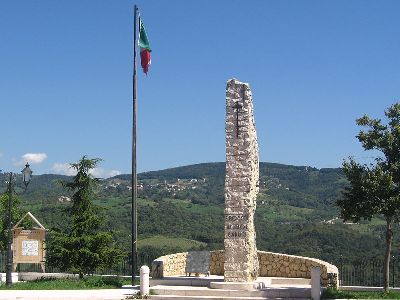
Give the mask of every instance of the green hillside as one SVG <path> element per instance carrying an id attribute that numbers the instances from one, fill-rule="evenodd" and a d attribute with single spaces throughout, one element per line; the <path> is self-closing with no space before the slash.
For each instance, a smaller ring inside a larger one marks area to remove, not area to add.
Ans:
<path id="1" fill-rule="evenodd" d="M 341 220 L 337 220 L 338 210 L 333 205 L 346 184 L 346 180 L 340 169 L 320 169 L 304 166 L 293 166 L 270 163 L 260 163 L 260 188 L 255 219 L 258 249 L 315 257 L 331 261 L 338 261 L 341 256 L 351 259 L 382 257 L 384 243 L 384 227 L 382 221 L 377 219 L 370 224 L 343 224 Z M 223 216 L 225 163 L 204 163 L 139 174 L 138 227 L 140 243 L 138 249 L 155 255 L 193 249 L 223 249 Z M 48 228 L 61 228 L 67 225 L 69 220 L 70 195 L 58 184 L 59 180 L 69 180 L 68 176 L 52 175 L 40 175 L 34 177 L 27 192 L 23 197 L 23 208 L 30 211 Z M 108 229 L 113 231 L 120 246 L 128 251 L 130 247 L 131 209 L 130 175 L 121 175 L 102 180 L 96 194 L 95 202 L 102 207 Z M 5 189 L 5 174 L 0 174 L 0 189 Z M 399 242 L 396 238 L 394 247 L 396 256 Z"/>

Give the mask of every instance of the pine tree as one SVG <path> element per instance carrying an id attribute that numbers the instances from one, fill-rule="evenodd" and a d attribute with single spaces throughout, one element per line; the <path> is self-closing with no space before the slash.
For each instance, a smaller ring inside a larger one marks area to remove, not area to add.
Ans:
<path id="1" fill-rule="evenodd" d="M 118 260 L 122 258 L 122 252 L 118 249 L 111 246 L 113 242 L 112 236 L 110 232 L 100 231 L 103 220 L 99 215 L 100 211 L 99 207 L 95 206 L 92 201 L 94 194 L 94 189 L 99 181 L 88 172 L 96 166 L 100 159 L 89 159 L 85 156 L 77 163 L 71 164 L 71 167 L 75 169 L 77 173 L 72 182 L 64 182 L 62 183 L 69 191 L 73 193 L 71 213 L 72 219 L 72 223 L 67 232 L 56 231 L 52 231 L 51 236 L 47 244 L 47 261 L 49 265 L 55 266 L 59 267 L 62 271 L 68 271 L 79 275 L 81 279 L 85 274 L 92 274 L 96 268 L 103 268 L 115 264 Z"/>

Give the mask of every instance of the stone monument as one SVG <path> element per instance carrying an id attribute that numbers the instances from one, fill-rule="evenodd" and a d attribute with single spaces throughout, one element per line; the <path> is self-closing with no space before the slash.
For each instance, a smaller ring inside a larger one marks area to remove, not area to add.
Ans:
<path id="1" fill-rule="evenodd" d="M 225 190 L 225 231 L 224 246 L 225 250 L 224 275 L 225 282 L 250 282 L 255 280 L 259 272 L 259 266 L 256 245 L 256 236 L 254 222 L 259 179 L 259 162 L 258 147 L 253 110 L 252 95 L 249 84 L 240 82 L 235 79 L 231 79 L 227 82 L 226 93 L 226 167 Z"/>
<path id="2" fill-rule="evenodd" d="M 258 146 L 253 111 L 252 95 L 249 85 L 234 79 L 227 81 L 226 94 L 226 167 L 225 190 L 225 223 L 224 250 L 217 250 L 208 252 L 183 252 L 162 256 L 152 262 L 152 278 L 166 278 L 166 282 L 176 285 L 176 280 L 170 281 L 169 276 L 180 277 L 192 273 L 206 273 L 212 275 L 224 276 L 224 282 L 212 277 L 208 280 L 201 278 L 190 281 L 190 285 L 207 287 L 224 290 L 233 298 L 235 294 L 240 297 L 247 295 L 256 297 L 253 291 L 262 289 L 260 297 L 276 298 L 278 294 L 280 298 L 311 298 L 308 288 L 295 289 L 292 293 L 291 288 L 279 289 L 277 294 L 272 289 L 263 289 L 274 285 L 271 279 L 265 281 L 262 277 L 274 277 L 295 278 L 294 285 L 299 284 L 297 278 L 314 278 L 316 283 L 322 282 L 324 286 L 338 286 L 338 268 L 328 263 L 314 258 L 262 251 L 257 251 L 254 218 L 259 179 L 259 165 Z M 205 290 L 190 290 L 190 295 L 202 297 Z M 167 293 L 171 295 L 172 288 L 165 289 L 162 285 L 156 294 Z M 321 275 L 311 275 L 312 269 L 318 267 Z M 250 295 L 242 291 L 252 291 Z M 188 283 L 187 278 L 183 278 L 184 282 Z M 302 296 L 298 296 L 301 289 Z M 315 296 L 320 291 L 316 290 Z M 181 287 L 177 291 L 182 292 Z"/>

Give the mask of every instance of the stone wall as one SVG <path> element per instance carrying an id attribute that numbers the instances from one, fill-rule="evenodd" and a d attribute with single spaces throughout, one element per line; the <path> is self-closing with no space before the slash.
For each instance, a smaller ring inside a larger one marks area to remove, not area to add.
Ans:
<path id="1" fill-rule="evenodd" d="M 184 253 L 179 253 L 163 256 L 158 258 L 152 262 L 151 275 L 154 278 L 162 278 L 167 276 L 171 276 L 184 275 L 186 270 L 186 265 L 188 252 L 182 252 Z"/>
<path id="2" fill-rule="evenodd" d="M 338 274 L 338 270 L 337 267 L 324 261 L 317 259 L 299 256 L 268 252 L 262 251 L 258 251 L 258 255 L 260 266 L 260 271 L 259 276 L 264 277 L 276 277 L 299 278 L 311 278 L 310 268 L 317 266 L 321 268 L 321 276 L 324 286 L 328 285 L 328 279 L 332 277 L 329 273 Z"/>
<path id="3" fill-rule="evenodd" d="M 218 250 L 214 251 L 211 251 L 210 267 L 209 268 L 210 274 L 223 276 L 224 274 L 224 250 Z"/>
<path id="4" fill-rule="evenodd" d="M 324 261 L 312 258 L 262 251 L 258 251 L 258 258 L 260 267 L 258 275 L 262 277 L 276 277 L 299 278 L 311 278 L 310 268 L 318 265 L 321 269 L 321 276 L 324 286 L 331 285 L 337 285 L 338 271 L 337 267 Z M 185 275 L 187 252 L 163 256 L 153 261 L 152 270 L 152 277 L 159 278 L 170 276 Z M 211 251 L 211 254 L 209 270 L 210 274 L 223 276 L 224 272 L 224 263 L 225 259 L 223 249 L 216 251 Z M 336 282 L 328 282 L 332 280 Z"/>

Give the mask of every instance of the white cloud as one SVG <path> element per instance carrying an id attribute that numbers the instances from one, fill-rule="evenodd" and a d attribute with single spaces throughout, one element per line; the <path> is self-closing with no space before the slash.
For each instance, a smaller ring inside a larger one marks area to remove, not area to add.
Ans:
<path id="1" fill-rule="evenodd" d="M 109 177 L 112 177 L 122 174 L 122 172 L 118 170 L 111 170 L 109 173 Z"/>
<path id="2" fill-rule="evenodd" d="M 73 176 L 73 175 L 77 175 L 76 174 L 75 168 L 74 170 L 69 163 L 54 163 L 51 169 L 51 170 L 57 174 Z"/>
<path id="3" fill-rule="evenodd" d="M 121 172 L 117 170 L 113 170 L 109 171 L 102 168 L 95 168 L 93 169 L 92 169 L 88 172 L 93 176 L 99 178 L 107 178 L 122 174 L 121 173 Z"/>
<path id="4" fill-rule="evenodd" d="M 93 175 L 92 176 L 101 178 L 104 177 L 105 173 L 105 170 L 101 168 L 94 168 L 90 170 L 89 169 L 89 174 Z"/>
<path id="5" fill-rule="evenodd" d="M 52 166 L 51 170 L 57 174 L 58 174 L 71 176 L 76 175 L 76 170 L 71 167 L 69 163 L 56 163 Z M 100 178 L 106 178 L 115 176 L 121 174 L 121 172 L 117 170 L 113 170 L 109 171 L 102 168 L 94 168 L 89 171 L 89 175 L 90 173 L 93 177 Z"/>
<path id="6" fill-rule="evenodd" d="M 45 153 L 27 153 L 23 155 L 22 155 L 21 159 L 15 162 L 14 163 L 15 166 L 22 166 L 26 164 L 24 163 L 35 164 L 39 164 L 43 162 L 47 157 L 47 154 Z"/>

